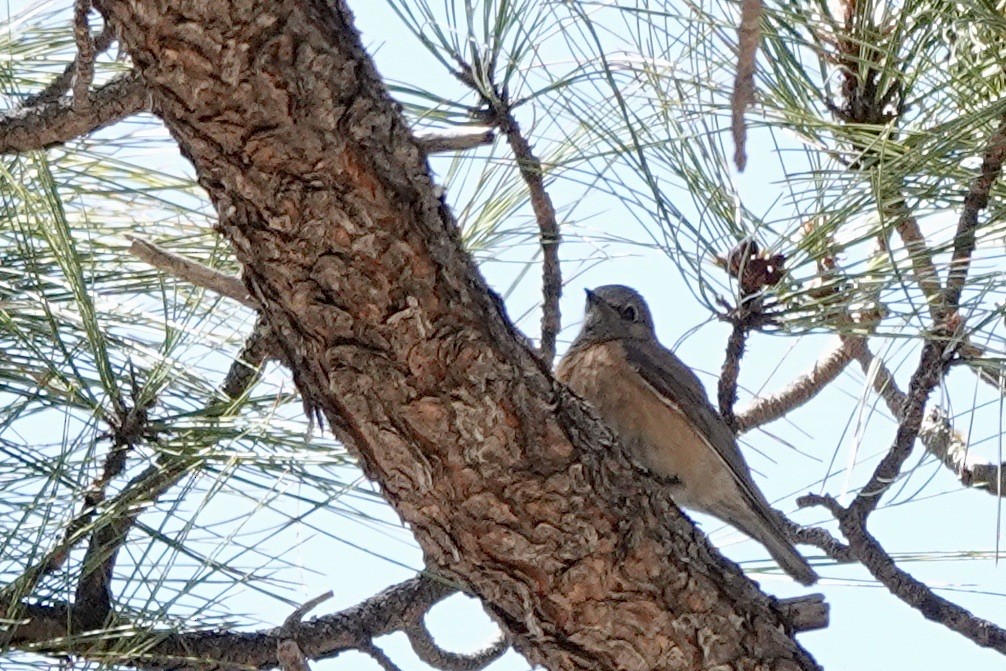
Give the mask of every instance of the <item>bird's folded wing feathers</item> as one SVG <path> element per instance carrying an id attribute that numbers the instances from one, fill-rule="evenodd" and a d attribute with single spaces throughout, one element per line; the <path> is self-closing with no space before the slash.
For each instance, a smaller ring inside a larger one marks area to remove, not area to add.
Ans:
<path id="1" fill-rule="evenodd" d="M 679 409 L 703 436 L 707 437 L 709 444 L 726 464 L 743 491 L 758 508 L 769 508 L 768 504 L 752 480 L 749 469 L 740 452 L 733 434 L 711 404 L 701 383 L 695 374 L 672 352 L 652 343 L 633 341 L 622 341 L 628 363 L 656 392 Z M 774 516 L 765 509 L 764 514 L 770 515 L 770 520 L 775 521 Z"/>

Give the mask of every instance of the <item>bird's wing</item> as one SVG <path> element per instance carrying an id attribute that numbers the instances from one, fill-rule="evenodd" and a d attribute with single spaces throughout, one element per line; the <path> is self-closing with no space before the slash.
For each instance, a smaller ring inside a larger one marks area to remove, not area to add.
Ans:
<path id="1" fill-rule="evenodd" d="M 717 411 L 713 408 L 699 379 L 674 353 L 656 343 L 623 339 L 622 343 L 628 363 L 656 392 L 680 410 L 702 435 L 707 438 L 708 443 L 729 468 L 740 488 L 758 509 L 770 507 L 753 480 L 733 434 Z M 763 514 L 774 520 L 768 510 L 762 510 Z"/>

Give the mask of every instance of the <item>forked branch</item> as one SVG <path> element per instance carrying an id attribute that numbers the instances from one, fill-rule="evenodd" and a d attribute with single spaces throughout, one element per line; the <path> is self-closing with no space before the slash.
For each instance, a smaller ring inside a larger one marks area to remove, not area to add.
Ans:
<path id="1" fill-rule="evenodd" d="M 965 609 L 934 593 L 929 587 L 898 567 L 890 556 L 863 525 L 863 517 L 853 510 L 841 507 L 832 497 L 808 494 L 797 501 L 802 507 L 823 506 L 834 515 L 856 558 L 868 569 L 870 573 L 894 595 L 917 610 L 928 619 L 941 624 L 982 646 L 991 648 L 1006 655 L 1006 631 L 987 620 L 976 617 Z"/>

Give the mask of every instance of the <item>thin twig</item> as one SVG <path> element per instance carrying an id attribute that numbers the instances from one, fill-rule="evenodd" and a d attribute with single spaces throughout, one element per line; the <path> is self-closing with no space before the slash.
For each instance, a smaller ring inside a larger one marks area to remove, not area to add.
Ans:
<path id="1" fill-rule="evenodd" d="M 433 667 L 442 671 L 479 671 L 500 657 L 509 647 L 509 641 L 501 635 L 497 640 L 484 650 L 469 654 L 463 654 L 446 651 L 437 645 L 421 617 L 411 626 L 406 628 L 405 632 L 414 651 L 419 659 Z"/>
<path id="2" fill-rule="evenodd" d="M 738 59 L 731 101 L 732 121 L 732 132 L 735 145 L 734 161 L 738 170 L 743 171 L 747 163 L 745 111 L 754 102 L 756 61 L 757 51 L 760 45 L 762 4 L 762 0 L 743 0 L 741 4 L 741 16 L 738 31 Z"/>
<path id="3" fill-rule="evenodd" d="M 895 230 L 898 234 L 907 253 L 911 264 L 915 281 L 925 296 L 930 309 L 930 313 L 934 321 L 938 321 L 941 317 L 943 293 L 933 254 L 921 232 L 917 219 L 909 210 L 904 198 L 897 198 L 891 206 L 890 213 L 895 220 Z"/>
<path id="4" fill-rule="evenodd" d="M 939 321 L 944 314 L 944 293 L 941 286 L 932 250 L 928 246 L 919 226 L 916 217 L 910 213 L 903 198 L 895 199 L 890 214 L 896 219 L 895 229 L 902 241 L 910 260 L 915 281 L 926 298 L 930 314 L 934 322 Z M 985 348 L 973 342 L 969 336 L 965 335 L 959 349 L 959 355 L 964 361 L 983 358 L 986 353 Z M 983 366 L 979 366 L 976 371 L 980 379 L 997 389 L 1001 390 L 998 374 Z"/>
<path id="5" fill-rule="evenodd" d="M 732 330 L 727 342 L 725 357 L 718 383 L 718 391 L 717 395 L 720 414 L 729 428 L 735 433 L 739 430 L 737 419 L 734 413 L 734 408 L 737 398 L 737 393 L 740 363 L 745 351 L 748 328 L 744 320 L 739 315 L 735 315 L 731 318 Z"/>
<path id="6" fill-rule="evenodd" d="M 304 616 L 319 605 L 333 596 L 333 591 L 328 591 L 308 601 L 293 611 L 284 622 L 279 633 L 280 639 L 277 645 L 277 660 L 282 671 L 311 671 L 306 657 L 297 642 L 297 637 Z"/>
<path id="7" fill-rule="evenodd" d="M 71 89 L 74 83 L 77 70 L 79 57 L 75 57 L 73 61 L 67 64 L 62 73 L 39 92 L 26 97 L 19 103 L 19 108 L 23 109 L 56 102 Z M 116 35 L 110 24 L 106 22 L 98 35 L 93 38 L 94 49 L 95 55 L 105 52 L 115 40 Z"/>
<path id="8" fill-rule="evenodd" d="M 257 303 L 252 299 L 240 278 L 216 270 L 199 262 L 169 251 L 164 248 L 131 235 L 126 235 L 131 242 L 130 252 L 147 263 L 175 278 L 233 299 L 248 307 L 257 308 Z M 238 356 L 227 372 L 221 390 L 231 399 L 239 398 L 254 384 L 262 364 L 271 357 L 275 356 L 278 350 L 271 332 L 263 317 L 259 317 L 252 332 Z"/>
<path id="9" fill-rule="evenodd" d="M 279 350 L 272 333 L 266 322 L 264 317 L 260 315 L 251 333 L 246 340 L 242 349 L 230 367 L 221 386 L 222 391 L 229 399 L 237 399 L 246 394 L 257 379 L 262 366 L 267 360 L 275 356 Z"/>
<path id="10" fill-rule="evenodd" d="M 878 394 L 884 401 L 895 420 L 900 418 L 907 399 L 906 395 L 899 388 L 893 374 L 882 359 L 875 356 L 867 345 L 856 357 L 864 373 L 870 381 L 874 392 Z"/>
<path id="11" fill-rule="evenodd" d="M 251 308 L 258 308 L 257 303 L 252 299 L 240 278 L 216 270 L 199 262 L 187 258 L 169 251 L 164 248 L 131 235 L 126 235 L 131 242 L 130 253 L 156 268 L 176 278 L 199 287 L 204 288 L 237 301 Z"/>
<path id="12" fill-rule="evenodd" d="M 473 68 L 456 54 L 460 69 L 453 74 L 463 83 L 479 94 L 487 110 L 482 116 L 505 135 L 517 161 L 518 170 L 528 187 L 531 205 L 539 228 L 539 242 L 543 254 L 542 273 L 542 286 L 543 308 L 539 354 L 544 363 L 550 368 L 555 357 L 557 336 L 561 328 L 560 301 L 563 287 L 559 256 L 560 232 L 553 203 L 545 187 L 543 167 L 521 130 L 505 91 L 498 91 L 490 81 L 489 86 L 482 86 L 472 75 Z"/>
<path id="13" fill-rule="evenodd" d="M 829 607 L 822 593 L 805 595 L 777 600 L 777 605 L 781 609 L 794 632 L 804 632 L 827 628 L 830 619 L 829 614 Z"/>
<path id="14" fill-rule="evenodd" d="M 969 452 L 969 445 L 966 437 L 954 430 L 943 408 L 933 408 L 925 417 L 919 432 L 919 440 L 927 451 L 939 459 L 959 480 L 964 486 L 984 491 L 996 497 L 1006 494 L 1006 465 L 998 463 L 980 462 Z M 892 373 L 883 361 L 866 347 L 857 357 L 863 371 L 872 382 L 873 389 L 883 400 L 894 417 L 899 417 L 907 396 L 899 389 Z"/>
<path id="15" fill-rule="evenodd" d="M 125 118 L 149 108 L 149 95 L 137 72 L 133 71 L 115 79 L 91 92 L 90 103 L 85 111 L 75 108 L 71 101 L 61 100 L 29 108 L 18 109 L 0 116 L 0 154 L 7 154 L 38 150 L 65 143 L 108 126 Z"/>
<path id="16" fill-rule="evenodd" d="M 74 610 L 77 625 L 84 629 L 97 629 L 102 627 L 111 612 L 111 579 L 118 550 L 134 520 L 128 516 L 96 525 L 92 532 L 88 547 L 82 562 L 75 595 Z M 116 404 L 116 414 L 112 435 L 112 444 L 104 462 L 101 475 L 85 493 L 82 512 L 77 521 L 81 530 L 90 523 L 90 517 L 105 500 L 107 487 L 111 481 L 123 473 L 131 448 L 141 440 L 155 436 L 149 426 L 149 410 L 154 404 L 157 398 L 142 399 L 136 374 L 130 364 L 132 406 L 128 408 L 120 398 Z M 70 525 L 67 530 L 67 538 L 76 533 L 77 529 Z M 90 509 L 91 515 L 85 514 Z"/>
<path id="17" fill-rule="evenodd" d="M 517 159 L 520 172 L 529 188 L 531 203 L 539 228 L 539 240 L 542 251 L 542 284 L 543 312 L 541 320 L 541 335 L 540 354 L 543 361 L 550 367 L 555 356 L 557 336 L 561 328 L 560 302 L 562 291 L 562 278 L 558 252 L 560 240 L 560 234 L 553 204 L 545 188 L 541 163 L 532 151 L 530 145 L 522 134 L 515 118 L 508 109 L 498 119 L 501 131 L 506 135 L 509 144 Z"/>
<path id="18" fill-rule="evenodd" d="M 90 87 L 93 80 L 96 49 L 91 33 L 88 17 L 91 7 L 91 0 L 76 0 L 74 4 L 74 33 L 77 50 L 75 74 L 73 81 L 73 106 L 75 110 L 82 111 L 86 110 L 90 103 L 89 94 Z"/>
<path id="19" fill-rule="evenodd" d="M 719 411 L 728 427 L 735 433 L 738 431 L 734 407 L 736 402 L 741 359 L 744 355 L 749 332 L 764 325 L 770 318 L 762 310 L 761 300 L 757 296 L 749 295 L 742 299 L 738 307 L 730 309 L 727 314 L 721 317 L 733 326 L 727 342 L 725 357 L 718 383 L 717 396 Z M 743 278 L 749 259 L 746 255 L 744 261 L 740 262 L 737 276 Z M 753 250 L 757 257 L 756 247 L 753 242 L 746 242 L 736 249 Z"/>
<path id="20" fill-rule="evenodd" d="M 1003 162 L 1006 157 L 1006 120 L 1005 118 L 987 143 L 979 175 L 972 182 L 971 188 L 966 196 L 954 238 L 954 245 L 944 298 L 944 302 L 948 310 L 956 310 L 967 279 L 972 255 L 975 247 L 979 213 L 987 207 L 991 188 L 1000 176 Z"/>
<path id="21" fill-rule="evenodd" d="M 783 389 L 770 396 L 758 397 L 746 408 L 736 415 L 735 420 L 737 433 L 743 433 L 778 419 L 811 400 L 829 384 L 837 378 L 851 361 L 855 359 L 865 342 L 863 338 L 843 336 L 838 346 L 828 351 L 817 360 L 809 371 L 798 377 Z"/>
<path id="22" fill-rule="evenodd" d="M 970 454 L 968 440 L 959 432 L 954 430 L 943 408 L 935 408 L 927 416 L 919 436 L 928 451 L 941 460 L 944 465 L 953 472 L 964 486 L 982 491 L 997 497 L 1006 496 L 1006 463 L 979 462 Z"/>
<path id="23" fill-rule="evenodd" d="M 369 656 L 385 671 L 402 671 L 380 648 L 371 642 L 360 647 L 359 651 Z"/>
<path id="24" fill-rule="evenodd" d="M 947 344 L 947 339 L 938 335 L 932 335 L 924 342 L 918 366 L 910 381 L 909 390 L 904 403 L 894 443 L 888 452 L 875 469 L 870 479 L 849 507 L 864 518 L 876 508 L 882 496 L 896 479 L 902 466 L 910 454 L 921 427 L 925 406 L 930 394 L 942 378 L 946 362 L 943 357 Z"/>
<path id="25" fill-rule="evenodd" d="M 820 527 L 803 527 L 790 522 L 787 526 L 788 535 L 794 542 L 812 546 L 821 550 L 830 558 L 839 563 L 850 563 L 856 560 L 851 548 L 840 541 L 826 530 Z"/>
<path id="26" fill-rule="evenodd" d="M 426 129 L 414 131 L 414 136 L 417 143 L 424 152 L 428 154 L 455 152 L 462 151 L 493 144 L 495 140 L 495 134 L 492 128 L 468 127 L 460 128 L 438 129 Z"/>
<path id="27" fill-rule="evenodd" d="M 280 636 L 290 639 L 295 638 L 298 630 L 301 627 L 304 616 L 322 603 L 332 598 L 335 594 L 330 590 L 311 599 L 300 606 L 291 613 L 284 622 L 280 631 Z"/>
<path id="28" fill-rule="evenodd" d="M 81 568 L 75 592 L 74 607 L 71 614 L 74 630 L 79 631 L 101 630 L 107 623 L 112 611 L 111 581 L 114 568 L 119 550 L 122 546 L 134 520 L 128 517 L 121 517 L 105 523 L 99 523 L 92 532 Z"/>
<path id="29" fill-rule="evenodd" d="M 843 508 L 830 496 L 808 495 L 797 500 L 801 507 L 819 505 L 825 507 L 835 516 L 857 559 L 868 569 L 871 574 L 895 596 L 918 611 L 929 620 L 939 623 L 980 645 L 1006 654 L 1006 631 L 987 620 L 976 617 L 965 609 L 934 593 L 929 587 L 898 567 L 890 556 L 869 532 L 863 527 L 863 518 L 853 510 Z"/>

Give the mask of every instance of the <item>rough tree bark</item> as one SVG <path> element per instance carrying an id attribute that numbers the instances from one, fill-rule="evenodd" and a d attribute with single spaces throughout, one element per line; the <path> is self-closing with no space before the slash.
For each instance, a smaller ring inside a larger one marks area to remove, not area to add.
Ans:
<path id="1" fill-rule="evenodd" d="M 776 608 L 737 569 L 715 554 L 654 482 L 636 472 L 612 445 L 610 435 L 526 350 L 461 246 L 451 214 L 436 197 L 427 166 L 362 47 L 344 2 L 316 0 L 99 0 L 94 4 L 113 23 L 151 92 L 153 106 L 196 168 L 219 213 L 219 225 L 244 265 L 246 283 L 279 341 L 309 410 L 322 413 L 413 530 L 431 566 L 465 585 L 484 601 L 527 658 L 550 669 L 811 669 L 817 666 L 785 631 Z"/>

